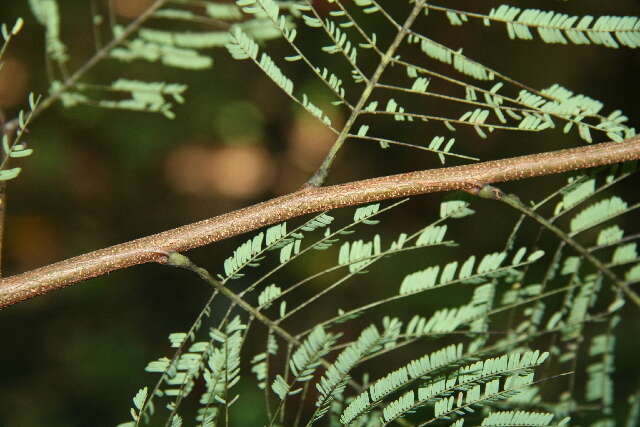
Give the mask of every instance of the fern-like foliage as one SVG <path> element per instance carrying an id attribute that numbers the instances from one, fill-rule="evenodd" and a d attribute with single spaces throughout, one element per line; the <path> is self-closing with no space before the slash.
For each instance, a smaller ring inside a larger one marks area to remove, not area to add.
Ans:
<path id="1" fill-rule="evenodd" d="M 542 231 L 557 231 L 555 248 L 531 251 L 515 245 L 523 225 L 518 222 L 504 250 L 483 256 L 426 267 L 396 278 L 386 297 L 369 299 L 366 293 L 323 320 L 314 318 L 305 329 L 287 320 L 313 308 L 320 297 L 348 284 L 362 287 L 378 262 L 409 252 L 431 254 L 455 245 L 445 235 L 456 222 L 471 220 L 474 212 L 469 202 L 453 200 L 442 203 L 440 218 L 413 233 L 404 233 L 388 242 L 376 235 L 371 241 L 349 239 L 352 228 L 377 227 L 389 208 L 377 204 L 356 209 L 351 222 L 333 231 L 334 217 L 324 213 L 287 232 L 284 225 L 274 226 L 250 239 L 233 253 L 234 269 L 219 275 L 220 285 L 241 281 L 247 284 L 236 295 L 250 302 L 250 293 L 262 288 L 257 303 L 243 307 L 234 302 L 215 330 L 223 330 L 236 309 L 249 318 L 237 347 L 241 355 L 250 326 L 257 321 L 268 328 L 263 352 L 253 357 L 251 369 L 270 406 L 266 425 L 322 425 L 328 420 L 337 425 L 425 425 L 438 420 L 457 419 L 453 425 L 462 425 L 466 418 L 490 426 L 531 425 L 566 425 L 570 419 L 612 418 L 614 404 L 615 330 L 622 317 L 621 307 L 635 302 L 626 295 L 633 283 L 640 282 L 636 235 L 627 236 L 618 222 L 640 205 L 621 201 L 611 202 L 605 191 L 636 174 L 635 165 L 629 164 L 571 178 L 567 185 L 539 203 L 524 207 Z M 182 398 L 193 392 L 193 373 L 206 372 L 203 362 L 188 364 L 183 359 L 201 361 L 201 356 L 193 355 L 196 331 L 171 336 L 172 344 L 181 349 L 174 358 L 155 363 L 162 380 L 144 404 L 135 404 L 131 412 L 141 420 L 154 414 L 155 401 L 168 398 L 172 416 L 180 410 L 180 400 L 173 397 L 178 383 Z M 324 286 L 291 307 L 281 305 L 292 291 L 309 286 L 310 280 L 276 285 L 266 281 L 285 265 L 320 248 L 329 240 L 336 254 L 334 266 L 323 269 L 313 276 L 314 282 L 327 275 Z M 397 305 L 449 288 L 467 296 L 462 304 L 439 303 L 436 308 L 397 316 L 383 315 Z M 209 421 L 230 408 L 230 397 L 206 399 Z M 568 392 L 552 397 L 542 391 L 549 383 L 562 383 Z M 271 268 L 249 281 L 243 272 L 258 268 L 257 263 Z M 427 344 L 432 350 L 410 359 L 403 355 L 411 348 L 422 348 Z M 283 262 L 275 247 L 283 248 L 301 242 Z M 380 375 L 366 369 L 379 359 L 388 360 Z M 447 337 L 455 337 L 455 344 L 436 344 Z M 363 325 L 354 339 L 347 338 L 358 325 Z M 500 320 L 505 312 L 509 314 L 510 326 Z M 547 343 L 544 350 L 532 350 L 542 342 Z M 535 216 L 547 206 L 548 215 Z M 370 321 L 380 312 L 380 323 Z"/>
<path id="2" fill-rule="evenodd" d="M 163 0 L 156 1 L 133 22 L 123 23 L 118 22 L 111 3 L 107 2 L 108 11 L 93 10 L 94 36 L 96 44 L 96 53 L 84 66 L 71 76 L 65 67 L 69 57 L 68 50 L 60 35 L 62 20 L 57 0 L 30 0 L 29 4 L 36 20 L 45 27 L 47 59 L 53 63 L 50 79 L 50 99 L 46 103 L 59 98 L 66 107 L 81 105 L 160 113 L 171 120 L 176 116 L 172 110 L 176 102 L 181 104 L 186 86 L 178 83 L 137 80 L 124 76 L 109 83 L 83 83 L 80 78 L 101 61 L 108 58 L 122 62 L 143 61 L 186 70 L 203 70 L 211 68 L 214 62 L 211 51 L 224 46 L 231 41 L 230 28 L 234 24 L 258 41 L 280 37 L 280 33 L 272 28 L 271 22 L 262 16 L 247 20 L 243 15 L 239 6 L 221 3 L 184 1 L 174 5 L 171 1 Z M 177 24 L 192 27 L 195 22 L 215 28 L 214 30 L 179 30 L 171 31 L 152 28 L 152 21 Z"/>
<path id="3" fill-rule="evenodd" d="M 640 280 L 640 260 L 636 246 L 637 234 L 627 235 L 619 223 L 640 205 L 605 192 L 635 173 L 635 165 L 631 164 L 570 178 L 568 184 L 530 207 L 512 196 L 504 197 L 556 243 L 519 242 L 524 222 L 519 220 L 503 249 L 458 260 L 430 262 L 396 276 L 383 297 L 366 295 L 331 307 L 334 313 L 310 320 L 308 327 L 291 321 L 318 306 L 320 300 L 355 281 L 361 288 L 377 264 L 405 253 L 440 253 L 457 244 L 447 233 L 456 221 L 468 221 L 475 211 L 468 201 L 453 200 L 442 203 L 439 217 L 419 230 L 401 233 L 390 240 L 382 235 L 353 239 L 348 237 L 354 229 L 380 225 L 381 215 L 392 207 L 378 204 L 357 208 L 350 223 L 334 230 L 334 214 L 322 213 L 288 232 L 288 224 L 278 224 L 245 241 L 227 258 L 214 286 L 213 298 L 226 294 L 232 302 L 215 330 L 224 330 L 236 310 L 248 319 L 238 347 L 245 346 L 250 327 L 256 322 L 267 328 L 264 350 L 253 357 L 251 364 L 258 388 L 264 393 L 267 425 L 423 425 L 442 420 L 453 420 L 451 425 L 462 426 L 466 419 L 486 425 L 566 425 L 571 418 L 612 421 L 615 331 L 623 305 L 640 301 L 631 286 Z M 443 12 L 453 27 L 472 19 L 505 23 L 510 38 L 530 39 L 534 28 L 544 42 L 638 47 L 638 20 L 634 18 L 582 18 L 503 5 L 484 14 L 451 9 L 420 0 L 410 1 L 402 19 L 375 0 L 332 1 L 328 14 L 306 1 L 283 3 L 272 0 L 237 0 L 236 6 L 250 20 L 267 21 L 292 52 L 284 58 L 274 57 L 242 23 L 231 26 L 225 46 L 233 58 L 252 62 L 295 103 L 320 121 L 337 136 L 334 145 L 313 183 L 321 183 L 335 155 L 346 141 L 374 141 L 384 148 L 399 144 L 434 152 L 443 163 L 447 156 L 472 157 L 452 151 L 456 138 L 437 135 L 425 144 L 372 134 L 374 117 L 391 119 L 409 127 L 432 121 L 441 123 L 447 134 L 462 126 L 473 128 L 482 139 L 497 130 L 542 132 L 562 126 L 565 134 L 575 128 L 580 138 L 591 143 L 598 131 L 617 141 L 635 134 L 619 110 L 602 116 L 603 104 L 556 84 L 544 90 L 534 90 L 429 37 L 419 25 L 421 15 Z M 137 421 L 153 415 L 154 400 L 169 398 L 170 416 L 174 418 L 191 387 L 185 385 L 178 399 L 173 399 L 175 368 L 206 317 L 201 315 L 161 374 L 154 393 L 132 409 Z M 296 283 L 276 281 L 279 270 L 317 250 L 335 250 L 335 263 Z M 320 103 L 294 83 L 295 67 L 301 67 L 321 82 L 334 99 L 333 106 Z M 461 108 L 460 115 L 447 117 L 414 110 L 406 95 L 451 101 Z M 396 308 L 449 289 L 464 297 L 455 302 L 440 301 L 437 306 L 390 315 Z M 199 411 L 201 425 L 214 425 L 218 412 L 231 410 L 228 396 L 206 400 L 209 406 Z M 451 65 L 451 75 L 436 74 L 427 63 L 405 61 L 400 49 L 414 49 L 423 59 Z M 364 26 L 370 14 L 393 29 L 391 37 L 378 35 Z M 461 95 L 432 91 L 434 81 L 445 81 L 461 90 Z M 311 49 L 302 38 L 319 33 L 326 41 Z M 551 381 L 568 391 L 554 397 L 543 391 Z M 335 108 L 344 109 L 346 120 L 338 126 L 331 118 Z M 431 349 L 406 358 L 404 351 L 431 343 Z M 379 375 L 368 369 L 378 360 L 390 361 Z M 301 299 L 293 297 L 315 283 L 323 283 Z M 390 68 L 403 70 L 406 78 L 399 80 Z M 250 268 L 262 271 L 255 279 L 248 274 Z M 231 291 L 235 283 L 244 283 L 240 291 Z"/>
<path id="4" fill-rule="evenodd" d="M 626 117 L 617 110 L 604 117 L 601 113 L 603 104 L 586 96 L 577 94 L 557 84 L 543 90 L 535 91 L 464 55 L 461 50 L 453 49 L 421 33 L 416 24 L 419 14 L 434 11 L 445 12 L 452 25 L 459 25 L 470 18 L 481 18 L 487 26 L 493 21 L 506 22 L 511 38 L 531 38 L 529 29 L 535 27 L 545 42 L 566 43 L 563 34 L 575 43 L 591 43 L 617 47 L 615 39 L 626 47 L 637 48 L 640 35 L 638 18 L 631 17 L 601 17 L 591 25 L 594 18 L 587 16 L 581 19 L 553 12 L 520 9 L 508 6 L 493 9 L 486 15 L 450 9 L 422 1 L 415 1 L 404 21 L 395 18 L 376 2 L 356 2 L 353 10 L 341 1 L 335 1 L 329 14 L 323 15 L 309 3 L 296 2 L 306 32 L 323 33 L 328 42 L 320 47 L 320 51 L 335 58 L 320 65 L 310 53 L 305 52 L 301 38 L 285 18 L 278 2 L 271 0 L 247 0 L 238 3 L 249 16 L 267 16 L 293 52 L 280 63 L 260 49 L 253 37 L 237 26 L 231 30 L 232 41 L 226 46 L 234 59 L 251 60 L 293 100 L 326 125 L 337 136 L 334 146 L 321 170 L 311 183 L 321 182 L 336 153 L 348 139 L 378 142 L 383 149 L 393 145 L 408 146 L 436 153 L 443 163 L 449 155 L 473 160 L 473 157 L 453 151 L 454 137 L 443 146 L 446 136 L 436 136 L 429 142 L 404 141 L 370 133 L 372 116 L 387 116 L 398 122 L 441 122 L 446 132 L 454 132 L 457 126 L 471 126 L 482 139 L 495 130 L 542 131 L 562 126 L 565 133 L 576 127 L 580 137 L 588 142 L 592 141 L 591 131 L 605 132 L 610 139 L 621 140 L 636 133 L 633 129 L 625 125 Z M 307 93 L 296 89 L 287 71 L 287 62 L 299 63 L 319 80 L 335 100 L 333 104 L 343 107 L 347 118 L 340 128 L 333 125 L 328 108 L 316 104 Z M 421 111 L 412 111 L 398 97 L 406 99 L 409 94 L 418 97 L 434 97 L 459 104 L 460 116 L 444 117 Z M 417 47 L 430 59 L 449 64 L 462 75 L 480 81 L 473 83 L 431 71 L 428 65 L 404 61 L 398 52 L 409 47 Z M 377 14 L 396 31 L 395 36 L 385 42 L 363 27 L 358 15 Z M 465 94 L 435 92 L 429 88 L 432 81 L 446 82 L 460 88 Z M 406 69 L 407 80 L 403 82 L 386 83 L 391 67 Z M 377 64 L 373 72 L 365 72 L 363 56 Z M 518 93 L 510 96 L 503 92 L 511 85 Z"/>
<path id="5" fill-rule="evenodd" d="M 489 26 L 491 22 L 504 22 L 510 39 L 533 40 L 532 29 L 537 31 L 541 40 L 547 43 L 555 43 L 566 44 L 570 42 L 576 44 L 594 44 L 614 48 L 625 46 L 632 48 L 640 47 L 640 19 L 632 16 L 603 16 L 596 18 L 590 15 L 578 16 L 572 16 L 562 13 L 547 10 L 531 9 L 523 9 L 508 5 L 501 5 L 484 15 L 437 7 L 428 6 L 435 10 L 445 11 L 452 25 L 461 25 L 470 18 L 481 18 L 485 25 Z"/>
<path id="6" fill-rule="evenodd" d="M 33 113 L 37 107 L 41 97 L 37 97 L 31 92 L 28 98 L 29 109 L 25 112 L 23 109 L 19 111 L 17 123 L 10 123 L 8 127 L 5 124 L 5 131 L 2 137 L 2 159 L 0 162 L 0 181 L 7 181 L 16 178 L 21 172 L 21 167 L 8 167 L 10 159 L 28 157 L 33 153 L 33 149 L 28 147 L 28 144 L 23 140 L 28 126 L 32 119 Z"/>
<path id="7" fill-rule="evenodd" d="M 17 177 L 21 171 L 20 167 L 9 168 L 9 162 L 11 158 L 20 158 L 29 156 L 33 153 L 33 149 L 28 147 L 26 143 L 23 139 L 28 126 L 32 119 L 33 112 L 37 107 L 40 101 L 40 97 L 37 97 L 31 92 L 28 97 L 28 111 L 20 110 L 18 114 L 18 118 L 17 122 L 9 123 L 0 123 L 3 129 L 2 136 L 2 147 L 0 165 L 0 181 L 7 181 Z M 23 18 L 18 18 L 10 30 L 6 24 L 0 25 L 0 31 L 3 41 L 0 51 L 0 69 L 2 69 L 3 61 L 2 63 L 3 56 L 12 39 L 19 34 L 23 27 L 24 23 Z"/>
<path id="8" fill-rule="evenodd" d="M 412 1 L 402 19 L 375 1 L 358 1 L 353 5 L 338 0 L 328 2 L 329 13 L 323 12 L 310 1 L 244 0 L 234 4 L 206 1 L 156 2 L 133 23 L 119 23 L 114 17 L 108 20 L 102 15 L 115 16 L 111 11 L 95 11 L 96 54 L 86 66 L 71 76 L 66 69 L 68 53 L 60 34 L 61 18 L 56 0 L 29 0 L 33 13 L 46 30 L 47 57 L 52 63 L 50 95 L 45 104 L 60 98 L 65 106 L 84 105 L 161 113 L 168 118 L 175 118 L 174 104 L 183 102 L 186 86 L 178 83 L 143 81 L 126 76 L 104 83 L 85 83 L 80 80 L 86 72 L 105 58 L 126 62 L 145 61 L 183 69 L 202 70 L 213 66 L 212 50 L 225 46 L 233 58 L 252 61 L 293 101 L 319 120 L 336 135 L 334 146 L 310 184 L 322 183 L 337 153 L 346 142 L 374 142 L 384 149 L 396 144 L 434 153 L 443 164 L 449 156 L 473 161 L 478 158 L 453 148 L 457 139 L 450 134 L 458 127 L 470 127 L 483 139 L 496 130 L 539 132 L 561 127 L 566 134 L 575 128 L 583 141 L 592 142 L 594 132 L 603 132 L 612 140 L 621 140 L 634 134 L 636 130 L 626 125 L 627 118 L 619 109 L 603 115 L 603 103 L 555 84 L 546 89 L 534 90 L 463 54 L 462 49 L 453 48 L 432 38 L 421 29 L 420 16 L 431 12 L 444 13 L 454 28 L 471 19 L 479 19 L 486 25 L 496 22 L 506 23 L 510 38 L 529 39 L 534 28 L 544 42 L 586 44 L 633 48 L 640 46 L 640 21 L 634 17 L 615 17 L 569 16 L 558 12 L 519 8 L 505 5 L 490 10 L 485 14 L 442 7 L 423 0 Z M 404 139 L 373 133 L 375 122 L 385 117 L 415 127 L 415 135 L 425 134 L 425 122 L 441 123 L 443 127 L 427 138 Z M 300 68 L 314 76 L 333 99 L 333 106 L 318 102 L 313 95 L 295 85 L 288 68 L 299 74 Z M 427 97 L 453 104 L 459 115 L 443 116 L 434 111 L 416 109 Z M 271 57 L 263 43 L 273 39 L 282 39 L 292 52 L 284 58 Z M 393 35 L 384 37 L 365 25 L 370 15 L 379 16 Z M 450 76 L 433 71 L 429 61 L 443 62 L 453 68 Z M 152 27 L 153 21 L 170 22 L 182 30 L 163 30 Z M 406 61 L 404 50 L 417 50 L 425 59 Z M 347 119 L 338 127 L 331 119 L 338 107 Z M 430 89 L 443 83 L 456 89 L 446 92 Z M 391 69 L 404 69 L 407 77 L 399 79 Z M 194 22 L 214 29 L 193 31 Z M 304 40 L 314 36 L 313 49 Z M 103 45 L 104 32 L 109 42 Z"/>
<path id="9" fill-rule="evenodd" d="M 134 396 L 129 427 L 152 423 L 162 416 L 167 425 L 227 425 L 240 395 L 243 368 L 264 396 L 265 425 L 420 426 L 444 420 L 457 427 L 467 422 L 489 426 L 530 425 L 565 425 L 572 419 L 597 425 L 613 425 L 616 406 L 613 378 L 617 327 L 628 311 L 639 309 L 640 300 L 633 286 L 640 282 L 639 237 L 626 220 L 640 205 L 608 191 L 637 172 L 633 163 L 572 177 L 565 186 L 529 205 L 508 194 L 500 200 L 523 215 L 506 241 L 485 254 L 467 255 L 461 259 L 447 252 L 458 244 L 449 231 L 460 221 L 472 221 L 477 208 L 464 199 L 442 202 L 439 216 L 417 230 L 406 230 L 391 237 L 380 232 L 386 213 L 405 201 L 385 206 L 377 204 L 357 208 L 345 226 L 326 211 L 298 225 L 278 224 L 254 235 L 230 253 L 215 276 L 185 260 L 184 265 L 213 287 L 211 295 L 189 329 L 169 335 L 173 355 L 150 362 L 146 370 L 159 376 L 154 386 L 141 388 Z M 133 23 L 109 22 L 109 42 L 98 49 L 90 67 L 107 58 L 123 62 L 144 61 L 198 71 L 214 65 L 210 50 L 224 46 L 232 58 L 255 66 L 291 100 L 335 135 L 334 145 L 309 185 L 322 185 L 336 155 L 346 143 L 374 142 L 383 149 L 396 145 L 434 153 L 443 164 L 450 157 L 474 161 L 452 134 L 458 128 L 470 128 L 483 140 L 496 131 L 533 132 L 574 131 L 587 143 L 605 138 L 619 141 L 635 134 L 621 110 L 609 111 L 598 101 L 557 84 L 535 90 L 430 35 L 424 20 L 442 14 L 454 30 L 471 20 L 505 24 L 510 39 L 531 40 L 535 31 L 542 42 L 632 48 L 640 47 L 640 19 L 633 17 L 581 17 L 504 5 L 480 13 L 441 6 L 422 0 L 399 2 L 325 0 L 321 1 L 240 0 L 227 2 L 181 0 L 172 2 L 157 1 Z M 68 52 L 60 37 L 60 17 L 55 0 L 30 0 L 33 13 L 46 29 L 47 54 L 54 68 L 47 104 L 58 98 L 67 106 L 81 104 L 160 113 L 172 119 L 174 103 L 183 102 L 187 87 L 177 83 L 140 81 L 124 75 L 107 84 L 88 84 L 66 70 Z M 417 265 L 397 271 L 382 290 L 367 288 L 377 266 L 401 255 L 422 257 Z M 279 275 L 284 268 L 321 253 L 326 265 L 296 283 Z M 19 141 L 31 115 L 22 113 L 15 137 L 3 139 L 3 159 L 30 154 Z M 295 80 L 303 72 L 321 84 L 332 101 L 326 102 Z M 409 137 L 379 133 L 376 123 L 387 120 L 412 131 Z M 189 30 L 160 30 L 149 24 L 151 20 L 170 21 Z M 637 392 L 630 398 L 629 421 L 637 416 L 640 400 Z M 451 106 L 448 116 L 427 108 L 436 100 Z M 543 237 L 531 241 L 522 230 L 533 224 Z M 277 39 L 289 52 L 283 56 L 272 51 L 270 41 Z M 258 354 L 246 355 L 248 341 L 261 343 Z M 0 180 L 18 175 L 3 162 Z M 189 24 L 205 22 L 214 29 L 193 31 Z M 17 23 L 12 31 L 2 28 L 6 43 L 20 29 Z M 340 291 L 351 292 L 349 299 L 329 300 Z M 186 398 L 196 401 L 195 412 L 182 405 Z M 425 128 L 435 123 L 439 126 L 425 138 Z M 37 111 L 37 99 L 31 96 L 30 111 Z"/>

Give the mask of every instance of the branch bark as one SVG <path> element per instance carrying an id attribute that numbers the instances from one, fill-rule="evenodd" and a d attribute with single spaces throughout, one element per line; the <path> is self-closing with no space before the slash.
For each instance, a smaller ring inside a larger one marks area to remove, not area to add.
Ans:
<path id="1" fill-rule="evenodd" d="M 148 262 L 166 263 L 168 252 L 180 252 L 201 246 L 305 214 L 365 203 L 434 192 L 457 190 L 471 190 L 487 184 L 521 179 L 640 159 L 640 135 L 620 143 L 612 142 L 461 166 L 420 171 L 382 177 L 325 187 L 306 187 L 298 191 L 232 212 L 135 240 L 95 251 L 0 280 L 0 308 L 113 271 Z"/>

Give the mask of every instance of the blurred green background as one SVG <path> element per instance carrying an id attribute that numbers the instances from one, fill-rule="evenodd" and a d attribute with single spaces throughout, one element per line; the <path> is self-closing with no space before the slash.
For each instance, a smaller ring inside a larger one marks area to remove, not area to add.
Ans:
<path id="1" fill-rule="evenodd" d="M 23 167 L 21 176 L 8 184 L 2 271 L 5 276 L 236 209 L 298 188 L 315 170 L 333 141 L 332 135 L 315 120 L 295 107 L 252 63 L 233 61 L 223 49 L 209 51 L 215 62 L 213 69 L 198 72 L 171 69 L 139 61 L 124 65 L 108 59 L 93 69 L 82 81 L 106 84 L 121 77 L 153 81 L 188 83 L 187 102 L 174 108 L 178 118 L 169 120 L 160 115 L 82 107 L 63 109 L 56 104 L 32 124 L 27 139 L 35 154 L 14 164 Z M 169 354 L 167 334 L 187 329 L 210 291 L 194 275 L 157 265 L 144 265 L 103 276 L 0 311 L 1 359 L 3 368 L 0 381 L 0 426 L 105 426 L 127 421 L 131 397 L 139 387 L 156 379 L 143 371 L 147 361 Z M 478 35 L 479 25 L 451 28 L 441 14 L 428 17 L 429 35 L 455 48 L 463 46 L 466 53 L 537 89 L 557 83 L 606 103 L 608 112 L 619 108 L 640 128 L 640 90 L 637 83 L 640 72 L 640 54 L 629 49 L 614 50 L 601 47 L 549 46 L 536 41 L 508 42 L 503 26 L 494 26 Z M 368 293 L 373 295 L 398 286 L 396 278 L 422 265 L 431 264 L 469 253 L 482 253 L 500 249 L 510 230 L 491 226 L 514 222 L 515 215 L 484 202 L 477 202 L 481 217 L 458 224 L 451 237 L 472 245 L 441 253 L 416 255 L 385 262 L 367 275 L 296 320 L 307 324 Z M 25 1 L 0 1 L 0 22 L 11 23 L 23 16 L 27 24 L 6 53 L 0 76 L 0 108 L 9 119 L 24 106 L 28 92 L 46 93 L 48 86 L 42 28 L 34 21 Z M 333 183 L 439 166 L 436 156 L 401 148 L 382 150 L 375 143 L 346 144 L 329 179 Z M 497 132 L 485 142 L 472 131 L 460 130 L 456 150 L 486 160 L 582 144 L 575 133 L 564 137 L 560 132 L 537 135 Z M 63 37 L 70 50 L 69 69 L 75 70 L 94 53 L 89 2 L 80 0 L 62 0 Z M 381 231 L 390 235 L 414 230 L 436 216 L 441 195 L 420 196 L 385 216 Z M 577 2 L 528 1 L 525 7 L 544 7 L 576 14 L 640 15 L 640 3 L 634 0 L 610 2 L 592 0 Z M 243 397 L 234 412 L 234 425 L 259 425 L 261 401 L 246 372 L 240 389 Z M 246 235 L 190 252 L 196 262 L 214 272 L 222 271 L 222 262 Z M 330 111 L 334 124 L 345 121 L 344 112 L 322 103 L 323 91 L 310 74 L 295 66 L 288 75 Z M 549 177 L 504 186 L 526 199 L 537 199 L 567 178 Z M 399 130 L 392 121 L 380 121 L 375 132 L 423 143 L 442 130 L 416 127 Z M 327 254 L 292 265 L 278 280 L 289 284 L 330 263 L 334 254 Z M 127 23 L 148 6 L 149 0 L 116 0 L 112 2 L 120 23 Z M 448 1 L 447 7 L 469 7 L 486 12 L 498 2 Z M 414 301 L 398 310 L 437 307 L 438 301 Z M 269 44 L 274 58 L 290 54 L 279 40 Z M 620 375 L 619 393 L 628 392 L 636 379 Z M 460 115 L 460 110 L 430 105 L 441 114 Z M 637 192 L 637 178 L 620 191 L 629 195 Z M 262 338 L 249 344 L 247 355 L 259 352 Z M 469 296 L 444 293 L 441 298 L 462 302 Z M 637 371 L 637 362 L 623 358 L 621 364 Z M 323 42 L 306 36 L 307 48 Z M 344 224 L 352 209 L 337 214 Z M 633 341 L 620 341 L 634 352 Z M 620 332 L 631 339 L 634 330 Z M 330 282 L 314 283 L 315 290 Z"/>

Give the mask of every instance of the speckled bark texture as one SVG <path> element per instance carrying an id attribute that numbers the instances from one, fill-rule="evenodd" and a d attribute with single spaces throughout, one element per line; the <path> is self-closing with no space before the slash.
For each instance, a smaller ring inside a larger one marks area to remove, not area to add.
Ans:
<path id="1" fill-rule="evenodd" d="M 347 206 L 426 193 L 454 190 L 472 190 L 486 184 L 522 179 L 632 160 L 640 159 L 640 137 L 635 137 L 620 143 L 611 142 L 564 150 L 462 166 L 413 172 L 325 187 L 308 187 L 290 194 L 219 216 L 118 245 L 85 254 L 21 274 L 2 279 L 0 283 L 0 307 L 4 307 L 32 297 L 119 269 L 148 262 L 166 262 L 168 252 L 178 252 L 201 246 L 295 217 L 311 213 Z"/>

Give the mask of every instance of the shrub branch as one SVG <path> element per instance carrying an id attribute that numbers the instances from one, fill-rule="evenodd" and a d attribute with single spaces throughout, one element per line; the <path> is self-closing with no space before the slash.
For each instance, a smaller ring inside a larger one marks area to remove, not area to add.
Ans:
<path id="1" fill-rule="evenodd" d="M 202 246 L 269 225 L 306 214 L 354 205 L 427 193 L 456 190 L 473 190 L 488 184 L 534 177 L 640 159 L 640 135 L 620 143 L 610 142 L 557 151 L 529 155 L 454 167 L 426 170 L 381 177 L 325 187 L 307 186 L 295 192 L 212 218 L 85 254 L 0 280 L 0 308 L 94 277 L 135 265 L 151 262 L 166 263 L 166 252 L 179 252 Z"/>

